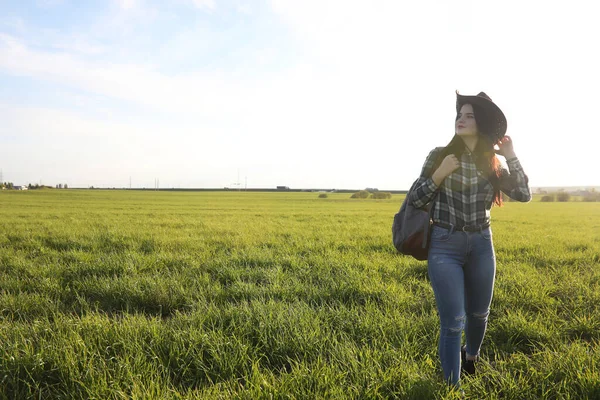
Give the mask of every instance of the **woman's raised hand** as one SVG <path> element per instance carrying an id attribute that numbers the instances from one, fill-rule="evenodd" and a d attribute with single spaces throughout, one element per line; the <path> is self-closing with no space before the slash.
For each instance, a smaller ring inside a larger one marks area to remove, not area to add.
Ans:
<path id="1" fill-rule="evenodd" d="M 514 152 L 513 142 L 510 136 L 505 136 L 497 142 L 496 145 L 498 149 L 493 148 L 496 153 L 507 158 L 512 158 L 516 157 L 515 150 Z"/>

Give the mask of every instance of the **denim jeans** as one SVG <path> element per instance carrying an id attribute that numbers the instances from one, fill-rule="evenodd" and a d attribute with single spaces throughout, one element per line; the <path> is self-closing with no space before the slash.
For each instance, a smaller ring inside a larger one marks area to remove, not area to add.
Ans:
<path id="1" fill-rule="evenodd" d="M 450 383 L 458 386 L 460 378 L 460 354 L 462 333 L 465 332 L 467 355 L 478 356 L 485 332 L 493 293 L 496 264 L 491 231 L 489 227 L 477 232 L 466 232 L 443 228 L 434 224 L 432 229 L 430 247 L 428 257 L 428 272 L 435 296 L 440 322 L 439 352 L 444 378 Z"/>

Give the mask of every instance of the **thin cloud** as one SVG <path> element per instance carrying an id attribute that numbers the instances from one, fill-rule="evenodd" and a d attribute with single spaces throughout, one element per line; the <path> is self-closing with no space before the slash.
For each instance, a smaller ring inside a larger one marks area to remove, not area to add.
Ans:
<path id="1" fill-rule="evenodd" d="M 64 4 L 65 0 L 36 0 L 36 4 L 40 7 L 47 8 L 53 7 Z"/>
<path id="2" fill-rule="evenodd" d="M 227 112 L 231 110 L 232 99 L 246 97 L 236 89 L 236 83 L 217 73 L 196 74 L 180 76 L 168 76 L 160 73 L 148 66 L 141 64 L 123 64 L 87 61 L 67 52 L 51 52 L 32 49 L 16 38 L 9 35 L 0 34 L 0 68 L 14 75 L 27 76 L 68 85 L 73 88 L 133 102 L 153 108 L 175 112 L 191 111 L 209 115 L 214 113 Z"/>
<path id="3" fill-rule="evenodd" d="M 17 33 L 22 34 L 26 31 L 26 25 L 23 19 L 19 17 L 13 16 L 6 16 L 0 18 L 0 27 L 6 29 L 13 31 Z"/>
<path id="4" fill-rule="evenodd" d="M 250 5 L 246 3 L 244 4 L 237 4 L 236 7 L 236 11 L 242 14 L 249 15 L 253 14 L 252 13 L 252 9 Z"/>
<path id="5" fill-rule="evenodd" d="M 200 9 L 204 9 L 215 10 L 215 4 L 214 0 L 192 0 L 192 4 L 196 7 Z"/>
<path id="6" fill-rule="evenodd" d="M 131 10 L 137 8 L 140 4 L 141 0 L 113 0 L 119 8 L 123 9 L 124 10 Z"/>
<path id="7" fill-rule="evenodd" d="M 52 43 L 52 47 L 71 53 L 77 53 L 85 55 L 97 55 L 102 54 L 107 52 L 108 50 L 107 46 L 95 44 L 90 43 L 84 38 L 77 35 L 70 35 L 72 36 L 61 37 Z"/>

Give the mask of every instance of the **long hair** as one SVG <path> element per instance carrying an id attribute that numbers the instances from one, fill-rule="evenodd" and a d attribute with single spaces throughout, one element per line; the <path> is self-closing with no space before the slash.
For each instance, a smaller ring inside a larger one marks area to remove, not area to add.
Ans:
<path id="1" fill-rule="evenodd" d="M 485 111 L 476 105 L 473 105 L 475 119 L 480 133 L 478 139 L 476 146 L 473 152 L 477 169 L 483 173 L 491 183 L 494 191 L 493 204 L 499 206 L 503 206 L 502 195 L 500 189 L 500 179 L 502 172 L 501 164 L 494 151 L 494 144 L 485 133 L 488 126 L 485 115 Z M 443 159 L 449 154 L 453 154 L 460 160 L 461 156 L 467 147 L 464 142 L 456 133 L 453 138 L 440 154 L 437 164 L 432 171 L 435 171 Z M 458 113 L 456 118 L 458 119 Z"/>

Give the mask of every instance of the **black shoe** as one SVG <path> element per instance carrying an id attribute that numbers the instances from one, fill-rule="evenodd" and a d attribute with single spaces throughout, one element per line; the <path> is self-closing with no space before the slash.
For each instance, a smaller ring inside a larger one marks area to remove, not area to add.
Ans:
<path id="1" fill-rule="evenodd" d="M 461 349 L 461 372 L 466 375 L 474 375 L 475 373 L 475 360 L 467 360 L 466 355 L 466 346 L 462 346 Z"/>

